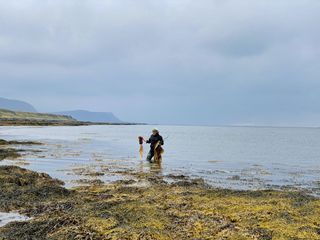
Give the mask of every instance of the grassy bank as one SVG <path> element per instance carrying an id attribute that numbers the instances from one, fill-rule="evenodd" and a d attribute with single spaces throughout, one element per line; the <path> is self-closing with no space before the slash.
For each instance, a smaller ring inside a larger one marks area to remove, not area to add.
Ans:
<path id="1" fill-rule="evenodd" d="M 76 121 L 72 117 L 64 115 L 59 115 L 42 113 L 24 112 L 20 112 L 3 109 L 0 109 L 0 119 L 12 119 L 19 120 L 24 119 L 37 120 L 57 121 Z"/>
<path id="2" fill-rule="evenodd" d="M 105 123 L 89 122 L 73 121 L 69 121 L 41 120 L 20 119 L 0 119 L 0 126 L 80 126 L 101 125 L 146 125 L 142 123 Z"/>
<path id="3" fill-rule="evenodd" d="M 96 122 L 86 122 L 78 121 L 70 116 L 41 113 L 19 112 L 12 111 L 8 110 L 0 109 L 0 126 L 77 126 L 100 125 L 145 125 L 142 123 L 137 124 L 135 123 L 118 123 Z"/>
<path id="4" fill-rule="evenodd" d="M 4 126 L 25 125 L 36 126 L 57 125 L 74 125 L 78 124 L 76 120 L 69 116 L 59 115 L 41 113 L 21 112 L 12 111 L 3 109 L 0 109 L 0 126 Z"/>

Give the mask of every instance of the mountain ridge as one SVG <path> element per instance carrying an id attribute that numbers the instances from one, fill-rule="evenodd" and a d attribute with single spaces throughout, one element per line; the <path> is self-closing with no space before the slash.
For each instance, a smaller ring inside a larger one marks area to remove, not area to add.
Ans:
<path id="1" fill-rule="evenodd" d="M 70 116 L 79 121 L 88 122 L 99 122 L 118 123 L 123 123 L 123 121 L 122 121 L 118 118 L 111 112 L 96 112 L 85 110 L 69 110 L 71 111 L 67 111 L 55 112 L 54 114 L 66 115 Z"/>
<path id="2" fill-rule="evenodd" d="M 6 98 L 0 97 L 0 109 L 5 109 L 13 111 L 26 112 L 31 112 L 35 113 L 38 111 L 29 103 L 24 101 L 12 99 L 8 99 Z"/>
<path id="3" fill-rule="evenodd" d="M 125 123 L 122 121 L 111 112 L 96 112 L 87 110 L 77 109 L 78 110 L 62 111 L 52 113 L 48 113 L 45 118 L 50 118 L 49 116 L 50 114 L 71 116 L 75 120 L 85 122 L 108 123 Z M 34 118 L 40 117 L 41 119 L 45 115 L 38 115 L 26 114 L 29 113 L 38 113 L 34 106 L 27 102 L 19 100 L 11 99 L 0 97 L 0 110 L 3 110 L 0 117 L 8 118 L 9 114 L 11 118 L 14 118 L 15 114 L 9 111 L 18 112 L 18 117 L 21 118 L 21 116 L 29 117 Z M 6 109 L 9 112 L 5 112 Z"/>

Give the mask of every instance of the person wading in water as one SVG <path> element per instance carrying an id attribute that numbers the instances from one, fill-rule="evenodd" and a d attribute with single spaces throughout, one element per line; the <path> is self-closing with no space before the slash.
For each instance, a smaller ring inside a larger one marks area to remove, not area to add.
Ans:
<path id="1" fill-rule="evenodd" d="M 156 151 L 157 151 L 158 147 L 160 147 L 165 144 L 164 143 L 163 137 L 159 134 L 159 130 L 158 129 L 154 129 L 152 130 L 152 134 L 149 139 L 149 140 L 146 141 L 147 144 L 150 144 L 150 150 L 147 157 L 147 161 L 151 162 L 153 157 L 157 158 L 155 156 Z M 161 161 L 161 151 L 163 151 L 161 147 L 160 151 L 160 158 L 158 159 L 154 159 L 155 161 L 156 162 Z M 158 156 L 159 154 L 156 154 Z"/>

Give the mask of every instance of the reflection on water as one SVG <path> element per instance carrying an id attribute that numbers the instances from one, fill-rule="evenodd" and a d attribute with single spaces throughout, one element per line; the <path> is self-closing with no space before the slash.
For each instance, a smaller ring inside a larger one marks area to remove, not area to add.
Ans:
<path id="1" fill-rule="evenodd" d="M 203 178 L 209 183 L 216 186 L 240 189 L 251 189 L 290 186 L 312 190 L 315 193 L 319 192 L 320 172 L 319 164 L 320 160 L 320 129 L 312 128 L 260 128 L 238 127 L 207 127 L 185 126 L 158 126 L 163 136 L 170 136 L 165 142 L 162 166 L 148 163 L 141 154 L 137 140 L 137 136 L 146 136 L 150 134 L 150 126 L 89 126 L 85 127 L 0 127 L 1 138 L 35 140 L 46 142 L 43 146 L 29 146 L 24 148 L 41 150 L 43 152 L 34 152 L 28 153 L 18 162 L 8 160 L 0 162 L 0 164 L 20 164 L 24 163 L 23 167 L 38 171 L 46 172 L 55 177 L 66 181 L 67 186 L 72 186 L 76 181 L 84 178 L 99 179 L 107 182 L 122 179 L 125 171 L 152 172 L 165 175 L 171 174 L 184 175 L 194 178 Z M 105 175 L 94 174 L 80 175 L 74 172 L 75 168 L 89 168 L 96 172 L 103 172 Z"/>
<path id="2" fill-rule="evenodd" d="M 160 163 L 150 163 L 150 171 L 154 173 L 155 174 L 162 175 L 162 162 L 158 162 Z"/>

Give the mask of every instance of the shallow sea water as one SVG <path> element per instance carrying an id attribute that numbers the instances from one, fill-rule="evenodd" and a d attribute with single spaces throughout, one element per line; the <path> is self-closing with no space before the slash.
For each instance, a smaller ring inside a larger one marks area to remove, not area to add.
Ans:
<path id="1" fill-rule="evenodd" d="M 0 227 L 2 227 L 11 222 L 22 221 L 26 221 L 31 219 L 27 217 L 15 212 L 6 213 L 0 212 Z"/>
<path id="2" fill-rule="evenodd" d="M 140 159 L 138 139 L 139 135 L 147 137 L 152 126 L 92 126 L 70 127 L 0 127 L 0 138 L 11 140 L 31 140 L 44 142 L 43 146 L 17 146 L 31 151 L 18 160 L 7 160 L 0 162 L 1 165 L 14 164 L 33 170 L 47 173 L 66 182 L 67 187 L 77 185 L 77 180 L 84 179 L 98 179 L 109 182 L 124 178 L 118 171 L 153 171 L 157 174 L 164 174 L 184 175 L 194 178 L 203 178 L 208 183 L 217 187 L 236 189 L 263 189 L 288 187 L 308 190 L 314 194 L 320 195 L 320 129 L 314 128 L 283 128 L 261 127 L 217 127 L 195 126 L 157 126 L 165 139 L 165 153 L 163 157 L 163 164 L 159 167 Z M 98 171 L 104 171 L 105 176 L 85 176 L 75 171 L 84 167 L 89 167 Z M 144 153 L 145 157 L 149 147 L 145 145 Z"/>

